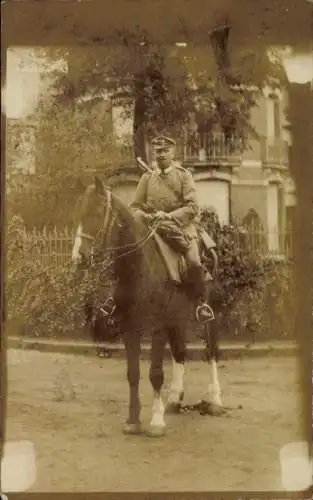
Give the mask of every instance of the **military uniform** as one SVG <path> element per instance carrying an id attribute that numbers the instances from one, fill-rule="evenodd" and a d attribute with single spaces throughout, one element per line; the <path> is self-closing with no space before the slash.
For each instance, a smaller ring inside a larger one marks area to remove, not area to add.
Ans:
<path id="1" fill-rule="evenodd" d="M 157 168 L 150 173 L 145 173 L 140 180 L 131 207 L 147 213 L 154 214 L 160 211 L 166 212 L 171 218 L 171 223 L 176 225 L 188 241 L 197 237 L 197 233 L 194 221 L 199 213 L 199 206 L 197 200 L 195 187 L 193 179 L 190 173 L 181 167 L 176 166 L 174 163 L 163 172 Z"/>

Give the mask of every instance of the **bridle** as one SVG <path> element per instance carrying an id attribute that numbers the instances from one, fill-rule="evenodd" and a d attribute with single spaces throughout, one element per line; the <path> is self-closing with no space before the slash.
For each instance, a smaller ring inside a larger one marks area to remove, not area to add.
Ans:
<path id="1" fill-rule="evenodd" d="M 113 212 L 112 207 L 112 195 L 111 190 L 107 189 L 104 191 L 107 193 L 107 197 L 106 210 L 104 215 L 104 219 L 102 228 L 101 232 L 103 234 L 107 233 L 106 228 L 110 219 L 110 212 Z M 93 241 L 95 241 L 97 236 L 93 236 L 85 232 L 79 231 L 78 235 L 79 237 Z M 113 228 L 113 224 L 115 221 L 112 216 L 111 221 L 111 229 Z"/>
<path id="2" fill-rule="evenodd" d="M 96 236 L 93 236 L 83 231 L 79 231 L 78 236 L 84 239 L 95 242 L 100 232 L 100 240 L 103 245 L 108 239 L 113 229 L 117 219 L 117 214 L 114 212 L 112 200 L 112 193 L 109 188 L 105 188 L 105 192 L 107 196 L 106 205 L 105 203 L 106 208 L 105 212 L 102 226 Z M 106 248 L 102 252 L 107 253 L 119 250 L 128 249 L 128 250 L 118 255 L 115 259 L 110 262 L 108 267 L 114 263 L 118 259 L 126 256 L 138 250 L 144 246 L 147 242 L 155 233 L 157 229 L 158 222 L 156 222 L 153 228 L 148 231 L 146 235 L 135 242 L 119 246 Z"/>

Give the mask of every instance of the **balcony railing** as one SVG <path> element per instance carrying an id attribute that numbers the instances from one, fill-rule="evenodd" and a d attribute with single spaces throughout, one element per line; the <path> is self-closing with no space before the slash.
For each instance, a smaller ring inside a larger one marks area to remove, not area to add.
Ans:
<path id="1" fill-rule="evenodd" d="M 224 134 L 213 134 L 205 133 L 201 134 L 197 132 L 184 135 L 181 141 L 178 141 L 177 146 L 177 156 L 183 163 L 188 164 L 192 163 L 194 166 L 223 164 L 232 165 L 240 163 L 241 159 L 241 155 L 236 146 L 235 140 L 231 139 L 227 141 Z"/>
<path id="2" fill-rule="evenodd" d="M 262 163 L 266 166 L 287 166 L 289 162 L 289 146 L 287 141 L 279 138 L 274 138 L 260 137 L 261 153 L 261 157 Z"/>
<path id="3" fill-rule="evenodd" d="M 280 139 L 269 138 L 261 136 L 257 139 L 250 140 L 250 149 L 242 153 L 239 151 L 238 144 L 235 139 L 226 140 L 224 134 L 211 134 L 207 133 L 203 134 L 197 132 L 186 134 L 179 140 L 177 140 L 176 157 L 183 164 L 198 167 L 226 165 L 231 167 L 240 165 L 243 160 L 252 160 L 260 161 L 265 166 L 274 166 L 283 167 L 288 165 L 289 155 L 289 147 L 287 141 Z M 134 161 L 132 144 L 128 146 L 122 145 L 121 152 L 121 164 L 133 164 Z"/>

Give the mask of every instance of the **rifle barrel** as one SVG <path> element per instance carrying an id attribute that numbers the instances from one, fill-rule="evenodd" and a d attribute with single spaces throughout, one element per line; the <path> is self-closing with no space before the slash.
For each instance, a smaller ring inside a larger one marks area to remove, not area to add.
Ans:
<path id="1" fill-rule="evenodd" d="M 142 159 L 141 157 L 137 157 L 136 159 L 141 169 L 145 171 L 146 172 L 151 172 L 152 170 Z"/>

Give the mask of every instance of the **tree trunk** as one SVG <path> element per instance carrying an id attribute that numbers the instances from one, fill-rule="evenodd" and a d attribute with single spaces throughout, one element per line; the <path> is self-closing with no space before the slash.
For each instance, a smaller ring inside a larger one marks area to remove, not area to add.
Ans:
<path id="1" fill-rule="evenodd" d="M 218 74 L 217 87 L 221 97 L 223 94 L 223 89 L 228 88 L 230 83 L 230 68 L 229 45 L 230 26 L 226 26 L 222 28 L 214 30 L 210 37 L 210 41 L 213 51 Z M 227 106 L 225 102 L 223 102 L 223 98 L 219 97 L 216 101 L 217 108 L 220 116 L 221 125 L 227 144 L 230 140 L 235 132 L 235 126 L 226 119 L 227 111 Z"/>
<path id="2" fill-rule="evenodd" d="M 136 76 L 135 85 L 135 104 L 134 109 L 133 132 L 133 141 L 135 158 L 139 156 L 147 163 L 148 161 L 146 149 L 145 119 L 146 114 L 146 110 L 144 90 L 144 82 L 143 75 L 139 74 L 141 75 Z"/>
<path id="3" fill-rule="evenodd" d="M 229 26 L 214 30 L 210 37 L 210 40 L 214 55 L 218 71 L 220 74 L 220 76 L 225 76 L 225 72 L 229 69 L 230 65 L 228 46 L 228 43 L 230 31 L 230 27 Z"/>

